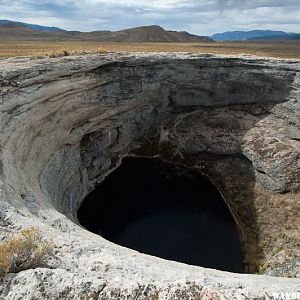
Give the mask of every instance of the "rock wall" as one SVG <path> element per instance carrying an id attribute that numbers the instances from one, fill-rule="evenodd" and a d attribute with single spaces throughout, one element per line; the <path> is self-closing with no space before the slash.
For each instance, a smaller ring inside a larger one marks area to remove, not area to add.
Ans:
<path id="1" fill-rule="evenodd" d="M 300 181 L 299 162 L 300 136 L 299 123 L 300 63 L 295 61 L 234 57 L 201 56 L 186 54 L 105 54 L 50 59 L 32 60 L 27 58 L 9 59 L 0 62 L 0 139 L 1 213 L 5 221 L 0 232 L 15 231 L 32 224 L 41 229 L 46 236 L 53 239 L 57 248 L 57 254 L 51 269 L 30 270 L 7 276 L 0 291 L 9 299 L 19 296 L 59 299 L 63 293 L 66 299 L 77 297 L 84 299 L 93 294 L 98 299 L 134 299 L 148 299 L 153 296 L 159 299 L 187 299 L 191 297 L 240 299 L 265 297 L 267 292 L 295 291 L 299 286 L 299 279 L 280 279 L 250 275 L 240 275 L 183 265 L 144 255 L 112 244 L 86 231 L 77 225 L 76 212 L 81 202 L 94 186 L 120 164 L 121 158 L 130 153 L 142 155 L 154 155 L 207 172 L 223 193 L 244 233 L 246 252 L 251 262 L 256 253 L 259 257 L 254 264 L 263 265 L 267 274 L 297 277 L 299 273 L 299 197 Z M 260 245 L 270 238 L 273 246 Z M 289 260 L 282 260 L 287 254 L 283 248 L 288 248 Z M 203 157 L 203 152 L 219 158 Z M 276 253 L 272 252 L 279 244 L 281 248 Z M 274 221 L 275 214 L 281 222 Z M 242 176 L 236 175 L 240 168 Z M 242 191 L 239 186 L 248 187 Z"/>

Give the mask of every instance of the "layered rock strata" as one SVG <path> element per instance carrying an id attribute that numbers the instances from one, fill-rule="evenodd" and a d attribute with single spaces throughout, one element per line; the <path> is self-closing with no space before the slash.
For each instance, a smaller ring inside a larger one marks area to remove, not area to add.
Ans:
<path id="1" fill-rule="evenodd" d="M 47 59 L 16 58 L 0 61 L 0 197 L 1 235 L 3 239 L 24 227 L 33 226 L 39 228 L 45 237 L 53 240 L 57 252 L 47 267 L 7 275 L 2 281 L 0 292 L 4 299 L 89 299 L 267 299 L 277 292 L 300 292 L 300 236 L 299 232 L 300 190 L 300 65 L 300 61 L 185 54 L 107 54 Z M 243 238 L 246 261 L 249 271 L 282 277 L 234 274 L 176 263 L 145 255 L 113 244 L 85 230 L 78 224 L 76 212 L 85 196 L 106 176 L 120 165 L 122 157 L 127 155 L 159 156 L 163 159 L 195 169 L 209 176 L 222 193 L 236 220 Z"/>

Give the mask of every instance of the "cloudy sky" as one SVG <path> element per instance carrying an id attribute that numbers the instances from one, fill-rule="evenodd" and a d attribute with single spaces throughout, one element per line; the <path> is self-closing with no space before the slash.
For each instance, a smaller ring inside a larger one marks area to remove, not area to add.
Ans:
<path id="1" fill-rule="evenodd" d="M 0 0 L 0 19 L 7 19 L 50 26 L 57 26 L 69 30 L 91 31 L 96 30 L 115 30 L 144 25 L 151 25 L 156 24 L 171 30 L 185 30 L 192 33 L 206 35 L 231 30 L 244 30 L 261 29 L 282 30 L 290 32 L 300 32 L 300 0 L 151 0 L 51 0 L 42 0 L 38 1 L 30 0 Z"/>

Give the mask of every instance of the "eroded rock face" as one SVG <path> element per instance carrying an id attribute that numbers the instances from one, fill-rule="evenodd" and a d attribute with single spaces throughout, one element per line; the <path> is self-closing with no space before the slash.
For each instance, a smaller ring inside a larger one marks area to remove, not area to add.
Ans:
<path id="1" fill-rule="evenodd" d="M 53 240 L 57 250 L 56 256 L 50 264 L 52 268 L 29 270 L 7 276 L 3 281 L 0 290 L 3 296 L 9 299 L 16 297 L 62 299 L 87 299 L 191 299 L 243 299 L 266 298 L 274 292 L 295 292 L 299 290 L 300 252 L 299 232 L 300 174 L 299 167 L 300 127 L 300 61 L 291 61 L 237 57 L 198 56 L 187 54 L 108 54 L 37 60 L 25 58 L 2 60 L 0 64 L 0 190 L 1 236 L 32 224 Z M 270 275 L 297 277 L 293 279 L 233 274 L 176 263 L 148 256 L 120 247 L 86 231 L 77 224 L 76 212 L 81 202 L 94 186 L 118 166 L 122 157 L 129 155 L 158 155 L 163 159 L 197 169 L 208 175 L 219 188 L 233 213 L 242 232 L 247 264 L 251 272 L 259 270 Z"/>

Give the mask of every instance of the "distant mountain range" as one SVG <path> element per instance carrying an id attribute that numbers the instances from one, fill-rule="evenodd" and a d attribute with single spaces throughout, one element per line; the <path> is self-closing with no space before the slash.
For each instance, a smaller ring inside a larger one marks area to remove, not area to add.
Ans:
<path id="1" fill-rule="evenodd" d="M 38 25 L 30 24 L 26 23 L 18 22 L 7 20 L 0 20 L 0 27 L 7 27 L 14 28 L 23 27 L 28 28 L 33 30 L 44 31 L 61 31 L 63 30 L 57 27 L 50 27 Z"/>
<path id="2" fill-rule="evenodd" d="M 293 33 L 289 33 L 282 31 L 260 30 L 244 31 L 231 31 L 215 34 L 210 37 L 194 35 L 184 31 L 168 31 L 157 25 L 137 27 L 118 31 L 95 31 L 89 32 L 69 31 L 56 27 L 51 27 L 25 23 L 8 20 L 0 20 L 0 41 L 63 41 L 70 40 L 109 42 L 122 42 L 126 43 L 135 42 L 156 42 L 167 43 L 207 42 L 222 41 L 281 41 L 300 40 L 300 34 Z"/>
<path id="3" fill-rule="evenodd" d="M 289 33 L 282 31 L 260 30 L 254 30 L 250 31 L 230 31 L 221 33 L 217 33 L 211 36 L 212 39 L 216 41 L 232 41 L 261 40 L 259 41 L 266 40 L 296 40 L 300 39 L 300 34 L 293 33 Z"/>
<path id="4" fill-rule="evenodd" d="M 250 39 L 247 40 L 250 41 L 295 41 L 300 40 L 300 34 L 292 33 L 288 33 L 290 34 L 283 35 L 279 35 L 260 37 L 254 37 Z"/>
<path id="5" fill-rule="evenodd" d="M 132 28 L 118 31 L 95 31 L 91 32 L 69 31 L 64 30 L 57 27 L 49 27 L 24 23 L 5 20 L 0 20 L 0 40 L 3 41 L 30 41 L 34 40 L 49 41 L 80 40 L 106 42 L 171 42 L 175 43 L 190 42 L 214 42 L 210 37 L 194 35 L 187 32 L 168 31 L 157 25 Z"/>

